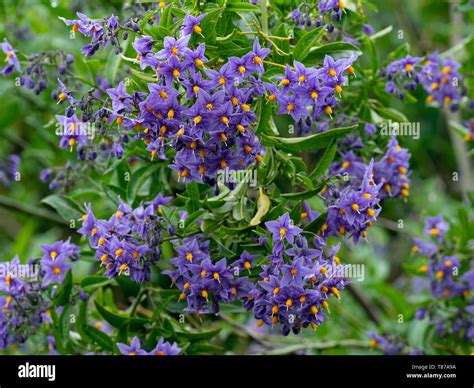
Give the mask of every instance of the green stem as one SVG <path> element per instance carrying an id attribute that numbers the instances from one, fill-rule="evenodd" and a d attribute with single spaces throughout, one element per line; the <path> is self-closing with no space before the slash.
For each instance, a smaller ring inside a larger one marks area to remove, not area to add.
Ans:
<path id="1" fill-rule="evenodd" d="M 302 351 L 313 350 L 323 350 L 337 348 L 369 348 L 369 344 L 368 341 L 364 341 L 351 339 L 346 339 L 344 340 L 340 340 L 321 342 L 316 342 L 304 340 L 300 343 L 292 345 L 278 349 L 263 352 L 264 355 L 281 355 L 295 353 L 293 352 L 304 350 Z"/>
<path id="2" fill-rule="evenodd" d="M 0 196 L 0 206 L 2 207 L 32 216 L 45 219 L 62 225 L 67 225 L 69 224 L 55 213 L 45 209 L 38 208 L 34 206 L 29 205 L 23 202 L 19 202 L 11 198 L 1 195 Z"/>
<path id="3" fill-rule="evenodd" d="M 264 60 L 264 64 L 265 63 L 269 65 L 276 66 L 281 68 L 286 69 L 286 66 L 284 65 L 269 61 Z"/>
<path id="4" fill-rule="evenodd" d="M 265 35 L 268 35 L 268 21 L 267 4 L 267 0 L 261 0 L 261 7 L 262 21 L 261 19 L 262 30 Z"/>
<path id="5" fill-rule="evenodd" d="M 134 315 L 137 308 L 141 301 L 142 297 L 146 291 L 146 288 L 142 287 L 141 287 L 131 307 L 130 316 L 131 318 Z"/>
<path id="6" fill-rule="evenodd" d="M 465 141 L 461 138 L 449 124 L 449 121 L 453 121 L 459 123 L 461 120 L 461 116 L 459 112 L 452 112 L 448 111 L 446 114 L 448 125 L 448 130 L 459 170 L 459 182 L 461 187 L 461 191 L 464 201 L 469 204 L 470 200 L 468 194 L 473 188 L 473 180 L 471 164 Z M 451 47 L 454 47 L 462 40 L 461 31 L 463 23 L 463 15 L 457 10 L 460 4 L 459 0 L 452 0 L 449 5 L 449 14 L 452 28 L 451 31 L 452 31 L 450 39 Z"/>

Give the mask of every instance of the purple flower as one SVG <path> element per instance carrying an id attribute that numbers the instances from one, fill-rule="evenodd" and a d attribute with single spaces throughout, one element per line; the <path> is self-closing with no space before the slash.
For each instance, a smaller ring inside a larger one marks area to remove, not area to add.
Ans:
<path id="1" fill-rule="evenodd" d="M 206 16 L 206 14 L 202 14 L 197 17 L 193 16 L 189 14 L 185 16 L 182 27 L 181 27 L 184 35 L 190 35 L 193 33 L 198 34 L 196 35 L 201 35 L 202 29 L 200 25 L 201 20 Z"/>
<path id="2" fill-rule="evenodd" d="M 371 136 L 375 135 L 377 128 L 375 124 L 371 123 L 366 123 L 364 127 L 364 129 L 367 134 L 367 135 Z"/>
<path id="3" fill-rule="evenodd" d="M 434 237 L 440 242 L 442 241 L 445 234 L 449 229 L 449 225 L 443 218 L 441 214 L 437 215 L 439 216 L 433 217 L 427 217 L 425 220 L 424 234 Z"/>
<path id="4" fill-rule="evenodd" d="M 426 257 L 430 257 L 434 255 L 437 251 L 437 247 L 434 243 L 430 242 L 427 242 L 421 239 L 417 238 L 414 239 L 414 244 L 412 248 L 412 253 L 418 253 Z"/>
<path id="5" fill-rule="evenodd" d="M 155 42 L 152 37 L 148 36 L 144 36 L 140 38 L 136 38 L 132 45 L 135 50 L 140 58 L 151 52 Z"/>
<path id="6" fill-rule="evenodd" d="M 273 243 L 284 239 L 293 244 L 295 236 L 302 232 L 302 229 L 294 225 L 288 213 L 284 213 L 277 221 L 269 221 L 264 224 L 271 233 L 272 233 L 273 237 Z"/>
<path id="7" fill-rule="evenodd" d="M 117 346 L 122 355 L 136 356 L 137 355 L 149 355 L 146 351 L 141 348 L 140 340 L 135 335 L 132 340 L 130 344 L 131 345 L 127 345 L 122 343 L 117 343 Z"/>
<path id="8" fill-rule="evenodd" d="M 160 356 L 165 355 L 173 356 L 178 355 L 181 351 L 181 350 L 177 345 L 175 341 L 172 345 L 170 342 L 165 342 L 163 337 L 161 337 L 158 342 L 156 346 L 149 354 L 152 355 L 156 355 Z"/>
<path id="9" fill-rule="evenodd" d="M 43 260 L 47 260 L 54 261 L 59 258 L 63 257 L 68 258 L 74 261 L 78 259 L 79 253 L 79 249 L 76 245 L 71 243 L 70 238 L 65 241 L 58 241 L 50 245 L 45 244 L 41 245 L 41 249 L 43 253 Z"/>
<path id="10" fill-rule="evenodd" d="M 58 129 L 57 134 L 62 136 L 59 143 L 60 148 L 72 150 L 74 146 L 80 144 L 87 145 L 87 134 L 85 126 L 83 122 L 74 114 L 71 117 L 56 115 L 56 118 L 60 126 Z"/>
<path id="11" fill-rule="evenodd" d="M 363 24 L 362 29 L 363 33 L 369 36 L 372 35 L 375 31 L 373 27 L 369 24 Z"/>
<path id="12" fill-rule="evenodd" d="M 190 35 L 186 35 L 181 38 L 177 40 L 172 37 L 165 37 L 163 45 L 164 48 L 156 53 L 156 56 L 161 59 L 169 59 L 174 58 L 185 55 L 189 50 L 187 47 L 190 37 Z"/>
<path id="13" fill-rule="evenodd" d="M 405 347 L 403 343 L 399 342 L 394 339 L 389 339 L 385 337 L 376 334 L 376 333 L 371 332 L 367 334 L 371 337 L 370 347 L 374 349 L 379 349 L 386 355 L 393 355 L 402 354 Z"/>
<path id="14" fill-rule="evenodd" d="M 277 98 L 280 105 L 278 111 L 279 114 L 289 114 L 295 121 L 299 121 L 304 116 L 308 115 L 308 112 L 301 99 L 296 95 L 292 95 L 288 96 L 284 95 L 277 95 Z"/>
<path id="15" fill-rule="evenodd" d="M 270 49 L 266 48 L 262 48 L 260 45 L 257 37 L 254 41 L 252 51 L 244 57 L 248 57 L 249 61 L 248 63 L 253 63 L 252 67 L 256 70 L 261 74 L 263 73 L 264 69 L 263 63 L 266 56 L 270 53 Z"/>
<path id="16" fill-rule="evenodd" d="M 1 44 L 2 51 L 6 54 L 6 60 L 8 64 L 2 69 L 2 73 L 4 76 L 8 76 L 12 74 L 14 69 L 18 72 L 21 73 L 21 68 L 20 63 L 16 55 L 16 52 L 10 44 L 5 38 L 4 40 Z"/>
<path id="17" fill-rule="evenodd" d="M 42 284 L 44 288 L 45 287 L 52 283 L 56 283 L 60 284 L 63 282 L 67 272 L 71 265 L 66 262 L 67 259 L 66 256 L 59 256 L 52 260 L 47 260 L 43 259 L 41 262 L 41 266 L 45 273 Z"/>
<path id="18" fill-rule="evenodd" d="M 114 113 L 119 115 L 125 112 L 131 112 L 133 102 L 131 96 L 127 93 L 126 88 L 124 82 L 120 82 L 117 88 L 110 88 L 106 90 L 108 94 L 112 101 L 112 107 Z"/>

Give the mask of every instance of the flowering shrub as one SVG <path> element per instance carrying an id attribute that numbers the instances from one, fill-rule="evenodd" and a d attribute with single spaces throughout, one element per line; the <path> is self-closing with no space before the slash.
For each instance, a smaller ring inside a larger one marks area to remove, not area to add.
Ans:
<path id="1" fill-rule="evenodd" d="M 432 52 L 410 57 L 406 45 L 396 48 L 379 63 L 378 41 L 392 31 L 369 25 L 363 1 L 282 2 L 222 0 L 214 2 L 177 1 L 133 4 L 116 8 L 64 10 L 53 24 L 66 38 L 42 51 L 28 51 L 14 34 L 7 34 L 1 46 L 7 60 L 1 74 L 18 87 L 13 92 L 37 102 L 39 125 L 51 157 L 47 163 L 43 157 L 26 176 L 46 184 L 28 207 L 14 199 L 13 190 L 23 182 L 21 167 L 35 158 L 35 152 L 11 150 L 0 159 L 0 180 L 9 196 L 0 196 L 0 205 L 32 215 L 56 226 L 38 244 L 5 263 L 0 279 L 0 349 L 68 354 L 172 355 L 232 352 L 284 352 L 285 344 L 302 344 L 307 336 L 324 350 L 324 336 L 345 336 L 332 320 L 346 320 L 355 326 L 349 347 L 381 350 L 384 354 L 471 353 L 473 313 L 472 215 L 461 205 L 458 227 L 453 228 L 440 216 L 427 218 L 424 232 L 430 240 L 415 239 L 412 255 L 404 251 L 405 283 L 420 290 L 429 289 L 429 298 L 404 304 L 399 285 L 389 286 L 369 280 L 382 271 L 359 259 L 361 252 L 373 256 L 387 227 L 404 230 L 402 214 L 409 214 L 413 175 L 411 160 L 420 165 L 420 158 L 401 126 L 409 121 L 400 110 L 422 95 L 429 107 L 447 115 L 453 142 L 465 152 L 457 155 L 466 181 L 470 166 L 465 143 L 474 138 L 469 95 L 470 76 L 455 58 L 460 46 L 445 53 Z M 408 338 L 411 327 L 419 328 L 422 344 Z M 461 193 L 468 205 L 470 186 L 464 185 Z M 382 300 L 390 300 L 397 312 L 388 311 Z M 30 227 L 22 239 L 30 240 L 35 226 Z M 247 338 L 247 348 L 236 344 L 239 337 Z M 34 205 L 40 198 L 49 208 Z M 449 334 L 451 345 L 442 343 Z"/>

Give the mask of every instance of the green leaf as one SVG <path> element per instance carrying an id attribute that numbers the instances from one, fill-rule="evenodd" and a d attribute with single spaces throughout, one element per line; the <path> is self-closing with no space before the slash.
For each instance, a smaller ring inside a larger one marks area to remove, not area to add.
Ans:
<path id="1" fill-rule="evenodd" d="M 89 292 L 96 288 L 102 287 L 109 284 L 113 282 L 113 279 L 109 279 L 108 277 L 100 275 L 93 275 L 87 277 L 82 280 L 80 284 L 84 291 Z"/>
<path id="2" fill-rule="evenodd" d="M 84 57 L 83 61 L 85 65 L 86 66 L 92 80 L 95 81 L 97 73 L 98 73 L 100 66 L 100 61 L 96 59 L 85 59 Z"/>
<path id="3" fill-rule="evenodd" d="M 119 343 L 128 343 L 129 330 L 130 328 L 129 322 L 125 322 L 120 328 L 117 334 L 116 338 L 116 342 Z"/>
<path id="4" fill-rule="evenodd" d="M 263 135 L 263 141 L 264 145 L 272 145 L 279 149 L 289 152 L 293 152 L 297 153 L 302 151 L 315 150 L 327 147 L 332 142 L 333 138 L 340 137 L 349 133 L 355 129 L 358 125 L 354 125 L 349 127 L 344 127 L 328 130 L 328 131 L 304 137 L 286 138 L 267 136 Z"/>
<path id="5" fill-rule="evenodd" d="M 194 212 L 187 217 L 184 223 L 185 232 L 189 231 L 194 224 L 199 220 L 206 211 L 202 209 L 195 212 Z"/>
<path id="6" fill-rule="evenodd" d="M 176 298 L 175 296 L 171 296 L 166 299 L 167 300 L 162 301 L 158 307 L 155 310 L 151 319 L 152 323 L 153 322 L 158 318 L 160 314 L 166 307 L 169 304 L 176 300 Z"/>
<path id="7" fill-rule="evenodd" d="M 315 45 L 318 41 L 321 36 L 326 30 L 326 26 L 321 26 L 306 33 L 298 42 L 295 47 L 293 51 L 293 58 L 298 61 L 302 62 L 306 58 L 310 51 Z"/>
<path id="8" fill-rule="evenodd" d="M 72 219 L 79 219 L 82 215 L 82 211 L 75 202 L 63 196 L 57 195 L 49 195 L 40 202 L 48 205 L 57 211 L 58 214 L 64 219 L 68 221 Z"/>
<path id="9" fill-rule="evenodd" d="M 324 183 L 320 183 L 322 184 L 317 185 L 314 189 L 303 192 L 295 193 L 287 193 L 281 194 L 281 197 L 286 199 L 287 200 L 301 200 L 311 198 L 318 194 L 321 190 L 324 185 Z"/>
<path id="10" fill-rule="evenodd" d="M 106 184 L 102 182 L 101 186 L 104 193 L 112 202 L 114 205 L 118 206 L 118 197 L 119 195 L 123 199 L 127 197 L 127 192 L 123 189 L 114 185 L 108 184 Z"/>
<path id="11" fill-rule="evenodd" d="M 408 118 L 402 113 L 395 109 L 388 107 L 383 107 L 376 105 L 377 106 L 373 106 L 373 108 L 382 118 L 387 119 L 393 120 L 395 122 L 399 123 L 404 122 L 408 122 Z"/>
<path id="12" fill-rule="evenodd" d="M 148 35 L 152 37 L 157 40 L 162 40 L 166 37 L 168 36 L 172 36 L 173 34 L 170 30 L 162 26 L 156 25 L 153 26 L 148 27 L 150 26 L 145 27 L 144 32 Z"/>
<path id="13" fill-rule="evenodd" d="M 217 330 L 205 331 L 206 332 L 192 333 L 188 332 L 176 331 L 176 335 L 181 339 L 185 339 L 189 341 L 190 342 L 194 342 L 204 340 L 209 340 L 213 338 L 218 335 L 221 330 L 222 329 L 215 329 Z"/>
<path id="14" fill-rule="evenodd" d="M 65 279 L 63 283 L 59 288 L 54 298 L 54 302 L 56 306 L 63 306 L 69 303 L 73 284 L 72 271 L 68 269 Z"/>
<path id="15" fill-rule="evenodd" d="M 132 318 L 128 316 L 121 314 L 114 313 L 110 311 L 101 305 L 95 300 L 95 305 L 98 311 L 104 319 L 114 327 L 119 328 L 124 324 L 128 322 L 130 325 L 130 331 L 136 331 L 142 328 L 145 324 L 149 323 L 147 319 L 139 318 Z"/>
<path id="16" fill-rule="evenodd" d="M 58 327 L 61 343 L 61 347 L 63 348 L 67 348 L 68 343 L 70 334 L 70 315 L 72 310 L 72 306 L 70 304 L 66 304 L 68 305 L 64 306 L 63 310 L 59 318 Z"/>
<path id="17" fill-rule="evenodd" d="M 298 201 L 296 205 L 297 206 L 294 206 L 289 215 L 291 220 L 295 223 L 293 224 L 299 224 L 301 221 L 302 208 L 302 204 L 301 201 Z"/>
<path id="18" fill-rule="evenodd" d="M 166 28 L 170 29 L 169 28 L 172 24 L 172 22 L 173 16 L 171 12 L 172 8 L 173 7 L 169 6 L 165 8 L 164 9 L 161 14 L 160 19 L 160 26 Z"/>
<path id="19" fill-rule="evenodd" d="M 259 117 L 258 125 L 257 126 L 256 130 L 256 134 L 265 133 L 268 126 L 268 124 L 273 112 L 273 108 L 272 104 L 262 101 L 261 100 L 262 108 Z"/>
<path id="20" fill-rule="evenodd" d="M 315 233 L 319 232 L 322 226 L 325 222 L 326 221 L 327 213 L 323 213 L 307 225 L 304 227 L 304 231 Z"/>
<path id="21" fill-rule="evenodd" d="M 249 3 L 240 2 L 230 3 L 230 2 L 226 4 L 225 11 L 228 12 L 260 12 L 260 7 Z"/>
<path id="22" fill-rule="evenodd" d="M 104 350 L 109 352 L 113 352 L 115 347 L 114 342 L 110 336 L 103 332 L 90 325 L 86 325 L 83 329 L 85 334 L 91 341 L 99 346 Z"/>
<path id="23" fill-rule="evenodd" d="M 408 42 L 405 42 L 405 43 L 401 45 L 398 47 L 388 55 L 388 60 L 391 61 L 405 57 L 410 53 L 410 46 Z"/>
<path id="24" fill-rule="evenodd" d="M 336 139 L 332 139 L 330 143 L 319 160 L 314 169 L 310 174 L 309 177 L 313 179 L 318 178 L 324 174 L 334 159 L 336 154 L 337 148 L 337 144 L 335 140 Z"/>
<path id="25" fill-rule="evenodd" d="M 186 210 L 187 210 L 189 214 L 191 214 L 199 210 L 201 206 L 200 205 L 200 194 L 199 190 L 198 185 L 196 182 L 192 182 L 187 185 L 186 193 L 188 194 L 188 201 L 186 201 Z"/>
<path id="26" fill-rule="evenodd" d="M 148 22 L 157 12 L 157 11 L 154 7 L 153 9 L 147 12 L 142 18 L 139 24 L 140 29 L 142 29 L 147 26 Z"/>
<path id="27" fill-rule="evenodd" d="M 131 178 L 130 183 L 128 187 L 128 197 L 132 202 L 138 194 L 140 189 L 151 176 L 157 171 L 160 166 L 157 164 L 149 164 L 134 172 Z"/>
<path id="28" fill-rule="evenodd" d="M 82 299 L 79 305 L 79 313 L 76 322 L 76 326 L 78 327 L 82 327 L 86 325 L 87 323 L 88 304 L 88 300 L 83 301 Z"/>
<path id="29" fill-rule="evenodd" d="M 205 17 L 201 20 L 202 34 L 206 39 L 206 43 L 212 44 L 216 39 L 216 26 L 220 18 L 224 8 L 220 8 L 215 10 L 208 12 Z"/>
<path id="30" fill-rule="evenodd" d="M 360 50 L 356 47 L 346 42 L 335 42 L 311 49 L 302 63 L 314 66 L 318 62 L 323 59 L 325 55 L 330 55 L 336 58 L 344 57 L 345 58 L 357 53 L 360 53 Z"/>
<path id="31" fill-rule="evenodd" d="M 378 60 L 377 53 L 373 40 L 369 38 L 371 37 L 365 36 L 364 40 L 367 50 L 367 52 L 370 58 L 372 66 L 372 70 L 373 74 L 377 74 L 379 68 L 379 64 Z"/>

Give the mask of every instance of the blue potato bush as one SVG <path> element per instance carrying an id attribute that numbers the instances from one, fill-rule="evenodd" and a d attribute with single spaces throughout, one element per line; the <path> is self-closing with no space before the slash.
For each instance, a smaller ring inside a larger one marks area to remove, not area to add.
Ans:
<path id="1" fill-rule="evenodd" d="M 21 183 L 22 164 L 33 164 L 36 143 L 24 147 L 21 158 L 14 152 L 1 157 L 0 179 L 8 196 L 2 196 L 0 204 L 29 214 L 61 227 L 62 240 L 41 241 L 31 260 L 21 255 L 3 263 L 0 279 L 0 347 L 7 352 L 66 354 L 111 354 L 150 355 L 315 352 L 339 348 L 344 353 L 427 354 L 472 352 L 474 303 L 473 224 L 471 188 L 463 189 L 464 201 L 456 214 L 429 216 L 411 251 L 403 256 L 404 280 L 413 288 L 408 297 L 389 281 L 373 282 L 378 275 L 357 256 L 377 245 L 381 235 L 373 227 L 391 225 L 383 211 L 397 202 L 399 212 L 409 214 L 408 205 L 418 182 L 412 183 L 410 142 L 418 138 L 404 112 L 410 104 L 425 104 L 447 116 L 462 164 L 474 132 L 469 87 L 472 75 L 456 57 L 464 45 L 453 46 L 447 51 L 411 56 L 408 44 L 392 47 L 383 60 L 377 43 L 393 29 L 375 30 L 365 12 L 375 6 L 363 1 L 327 0 L 304 2 L 218 0 L 214 2 L 188 0 L 99 7 L 73 15 L 68 8 L 50 22 L 67 38 L 42 51 L 25 51 L 22 40 L 7 32 L 2 44 L 5 61 L 2 73 L 26 101 L 40 101 L 29 109 L 46 113 L 35 124 L 46 129 L 59 163 L 46 165 L 36 178 L 49 188 L 39 207 L 16 203 L 9 191 Z M 347 320 L 353 328 L 341 331 L 337 324 Z M 468 6 L 455 12 L 471 12 Z"/>

